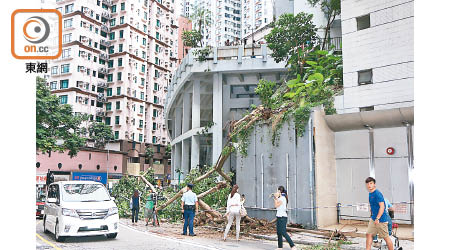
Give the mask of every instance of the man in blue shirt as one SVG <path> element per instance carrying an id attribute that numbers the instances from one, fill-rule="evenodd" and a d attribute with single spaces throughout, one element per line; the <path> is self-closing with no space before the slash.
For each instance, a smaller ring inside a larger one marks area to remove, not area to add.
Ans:
<path id="1" fill-rule="evenodd" d="M 369 191 L 369 200 L 371 211 L 371 215 L 366 236 L 366 250 L 371 250 L 372 244 L 373 236 L 378 234 L 382 238 L 385 240 L 389 250 L 394 250 L 392 242 L 389 236 L 388 229 L 388 215 L 385 208 L 386 207 L 384 198 L 381 192 L 376 189 L 376 181 L 373 177 L 368 177 L 365 181 L 367 190 Z"/>
<path id="2" fill-rule="evenodd" d="M 190 184 L 187 184 L 187 190 L 183 195 L 181 199 L 182 201 L 182 212 L 184 215 L 184 221 L 185 219 L 183 230 L 183 235 L 187 235 L 187 228 L 189 224 L 189 235 L 192 236 L 196 236 L 196 235 L 193 231 L 193 223 L 196 211 L 198 214 L 198 200 L 196 194 L 192 192 L 193 184 L 188 183 Z"/>

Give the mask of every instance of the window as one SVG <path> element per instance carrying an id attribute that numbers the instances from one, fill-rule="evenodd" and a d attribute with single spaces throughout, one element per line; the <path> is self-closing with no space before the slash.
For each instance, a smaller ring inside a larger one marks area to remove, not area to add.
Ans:
<path id="1" fill-rule="evenodd" d="M 154 83 L 154 89 L 155 91 L 159 90 L 159 85 L 156 83 Z"/>
<path id="2" fill-rule="evenodd" d="M 370 28 L 370 14 L 367 15 L 359 17 L 356 18 L 357 26 L 357 30 L 361 30 L 365 29 Z"/>
<path id="3" fill-rule="evenodd" d="M 91 100 L 91 106 L 95 106 L 95 100 Z"/>
<path id="4" fill-rule="evenodd" d="M 157 138 L 158 137 L 154 136 L 152 138 L 152 142 L 154 145 L 157 141 Z"/>
<path id="5" fill-rule="evenodd" d="M 144 92 L 141 92 L 140 95 L 140 99 L 143 100 L 144 100 Z"/>
<path id="6" fill-rule="evenodd" d="M 102 117 L 101 116 L 97 116 L 96 119 L 97 122 L 102 122 Z"/>
<path id="7" fill-rule="evenodd" d="M 144 106 L 142 105 L 140 105 L 140 114 L 143 114 L 144 108 Z"/>
<path id="8" fill-rule="evenodd" d="M 154 122 L 153 123 L 152 129 L 155 130 L 157 129 L 157 124 L 158 123 Z"/>
<path id="9" fill-rule="evenodd" d="M 110 46 L 109 49 L 109 54 L 114 54 L 114 46 Z"/>
<path id="10" fill-rule="evenodd" d="M 119 110 L 120 108 L 120 101 L 116 101 L 116 110 Z"/>
<path id="11" fill-rule="evenodd" d="M 73 12 L 73 8 L 74 4 L 68 4 L 70 5 L 66 5 L 65 8 L 65 14 L 67 14 Z"/>
<path id="12" fill-rule="evenodd" d="M 121 52 L 123 51 L 123 44 L 119 44 L 119 50 L 118 48 L 119 52 Z"/>
<path id="13" fill-rule="evenodd" d="M 145 79 L 143 78 L 141 78 L 141 86 L 144 86 L 145 84 Z"/>
<path id="14" fill-rule="evenodd" d="M 125 10 L 125 3 L 121 3 L 121 10 Z"/>
<path id="15" fill-rule="evenodd" d="M 54 75 L 58 74 L 58 66 L 55 66 L 51 67 L 51 74 Z"/>
<path id="16" fill-rule="evenodd" d="M 61 96 L 60 97 L 60 104 L 67 104 L 68 100 L 68 96 L 67 95 L 63 95 Z"/>
<path id="17" fill-rule="evenodd" d="M 115 32 L 111 32 L 109 35 L 109 40 L 115 40 Z"/>
<path id="18" fill-rule="evenodd" d="M 115 141 L 116 140 L 120 139 L 119 138 L 119 131 L 115 131 L 114 134 Z"/>
<path id="19" fill-rule="evenodd" d="M 155 70 L 155 77 L 157 77 L 157 79 L 160 75 L 158 70 Z"/>
<path id="20" fill-rule="evenodd" d="M 120 19 L 120 24 L 124 24 L 124 16 L 121 16 Z"/>
<path id="21" fill-rule="evenodd" d="M 111 27 L 116 25 L 116 19 L 114 18 L 110 20 L 110 25 Z"/>
<path id="22" fill-rule="evenodd" d="M 375 110 L 374 109 L 374 106 L 368 106 L 366 107 L 360 107 L 360 112 L 371 111 Z"/>
<path id="23" fill-rule="evenodd" d="M 145 47 L 146 43 L 146 38 L 143 38 L 142 41 L 142 45 L 144 45 Z"/>
<path id="24" fill-rule="evenodd" d="M 122 58 L 118 58 L 118 66 L 122 66 Z"/>
<path id="25" fill-rule="evenodd" d="M 139 134 L 139 141 L 142 142 L 143 140 L 143 135 L 141 134 Z"/>
<path id="26" fill-rule="evenodd" d="M 107 96 L 112 96 L 112 88 L 108 88 L 107 91 Z"/>
<path id="27" fill-rule="evenodd" d="M 67 79 L 65 80 L 61 80 L 60 83 L 60 89 L 63 89 L 68 88 L 69 80 Z"/>
<path id="28" fill-rule="evenodd" d="M 118 72 L 117 75 L 117 81 L 121 81 L 122 77 L 122 72 Z"/>
<path id="29" fill-rule="evenodd" d="M 61 65 L 61 71 L 62 75 L 64 73 L 69 73 L 70 65 L 71 64 L 65 64 Z"/>
<path id="30" fill-rule="evenodd" d="M 143 128 L 143 120 L 139 120 L 139 128 Z"/>
<path id="31" fill-rule="evenodd" d="M 160 20 L 157 19 L 156 21 L 156 25 L 157 27 L 161 27 L 161 23 Z"/>
<path id="32" fill-rule="evenodd" d="M 257 85 L 232 85 L 231 88 L 230 94 L 230 98 L 256 98 L 257 96 L 257 94 L 255 92 Z"/>
<path id="33" fill-rule="evenodd" d="M 124 30 L 120 30 L 119 33 L 119 38 L 123 38 L 124 34 Z"/>
<path id="34" fill-rule="evenodd" d="M 107 76 L 107 80 L 108 82 L 112 82 L 113 80 L 113 75 L 112 74 L 108 74 Z"/>
<path id="35" fill-rule="evenodd" d="M 367 70 L 359 71 L 358 72 L 358 85 L 363 85 L 370 84 L 374 83 L 372 81 L 372 69 Z"/>
<path id="36" fill-rule="evenodd" d="M 157 96 L 154 96 L 154 103 L 157 104 L 158 104 L 159 101 Z"/>
<path id="37" fill-rule="evenodd" d="M 116 125 L 120 123 L 120 116 L 115 116 L 115 123 Z"/>
<path id="38" fill-rule="evenodd" d="M 50 89 L 53 90 L 57 89 L 57 81 L 54 81 L 50 83 Z"/>
<path id="39" fill-rule="evenodd" d="M 153 110 L 153 117 L 156 117 L 154 118 L 158 117 L 158 110 L 154 109 Z"/>
<path id="40" fill-rule="evenodd" d="M 108 63 L 108 68 L 112 68 L 114 64 L 114 60 L 109 60 Z"/>
<path id="41" fill-rule="evenodd" d="M 106 103 L 106 110 L 109 111 L 111 110 L 112 104 L 110 103 Z"/>
<path id="42" fill-rule="evenodd" d="M 63 49 L 62 54 L 62 58 L 67 58 L 71 56 L 71 48 L 67 48 L 69 49 Z"/>
<path id="43" fill-rule="evenodd" d="M 145 66 L 143 63 L 141 67 L 141 72 L 145 73 Z"/>
<path id="44" fill-rule="evenodd" d="M 160 35 L 159 32 L 156 32 L 156 39 L 160 40 L 158 39 L 160 39 Z"/>
<path id="45" fill-rule="evenodd" d="M 111 12 L 114 13 L 117 11 L 117 7 L 118 6 L 114 5 L 112 6 L 111 7 Z"/>
<path id="46" fill-rule="evenodd" d="M 105 124 L 107 125 L 111 125 L 111 117 L 105 117 Z"/>
<path id="47" fill-rule="evenodd" d="M 73 19 L 71 18 L 69 19 L 64 20 L 64 28 L 68 28 L 72 27 L 72 25 Z"/>
<path id="48" fill-rule="evenodd" d="M 72 33 L 68 33 L 70 34 L 64 34 L 63 37 L 63 43 L 68 43 L 72 41 Z"/>
<path id="49" fill-rule="evenodd" d="M 117 95 L 120 95 L 121 93 L 121 87 L 117 87 L 116 91 Z"/>

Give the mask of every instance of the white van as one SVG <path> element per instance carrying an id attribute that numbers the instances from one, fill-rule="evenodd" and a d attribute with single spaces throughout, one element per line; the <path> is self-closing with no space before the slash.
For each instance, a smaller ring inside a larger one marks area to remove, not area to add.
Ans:
<path id="1" fill-rule="evenodd" d="M 114 238 L 117 236 L 119 223 L 118 209 L 113 198 L 109 196 L 107 189 L 100 183 L 92 181 L 61 181 L 49 185 L 44 210 L 43 226 L 46 233 L 51 232 L 55 234 L 55 239 L 59 242 L 63 241 L 68 236 L 80 236 L 105 235 L 109 238 Z"/>

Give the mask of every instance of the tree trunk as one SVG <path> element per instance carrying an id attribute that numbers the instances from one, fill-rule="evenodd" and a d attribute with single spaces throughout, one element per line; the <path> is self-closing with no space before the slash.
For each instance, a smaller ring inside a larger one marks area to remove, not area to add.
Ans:
<path id="1" fill-rule="evenodd" d="M 223 216 L 218 212 L 212 209 L 211 208 L 210 206 L 203 201 L 199 199 L 198 198 L 198 202 L 199 206 L 214 218 L 219 218 Z"/>

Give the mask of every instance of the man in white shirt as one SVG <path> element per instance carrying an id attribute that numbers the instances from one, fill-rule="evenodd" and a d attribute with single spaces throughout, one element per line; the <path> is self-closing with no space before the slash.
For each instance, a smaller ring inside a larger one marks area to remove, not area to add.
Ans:
<path id="1" fill-rule="evenodd" d="M 181 199 L 182 201 L 182 212 L 184 215 L 184 220 L 185 220 L 183 228 L 183 235 L 187 235 L 187 228 L 189 224 L 189 236 L 196 236 L 196 235 L 193 231 L 193 223 L 195 215 L 195 213 L 198 213 L 198 201 L 197 196 L 193 191 L 192 193 L 193 184 L 188 183 L 190 184 L 187 184 L 187 190 L 183 195 Z"/>

